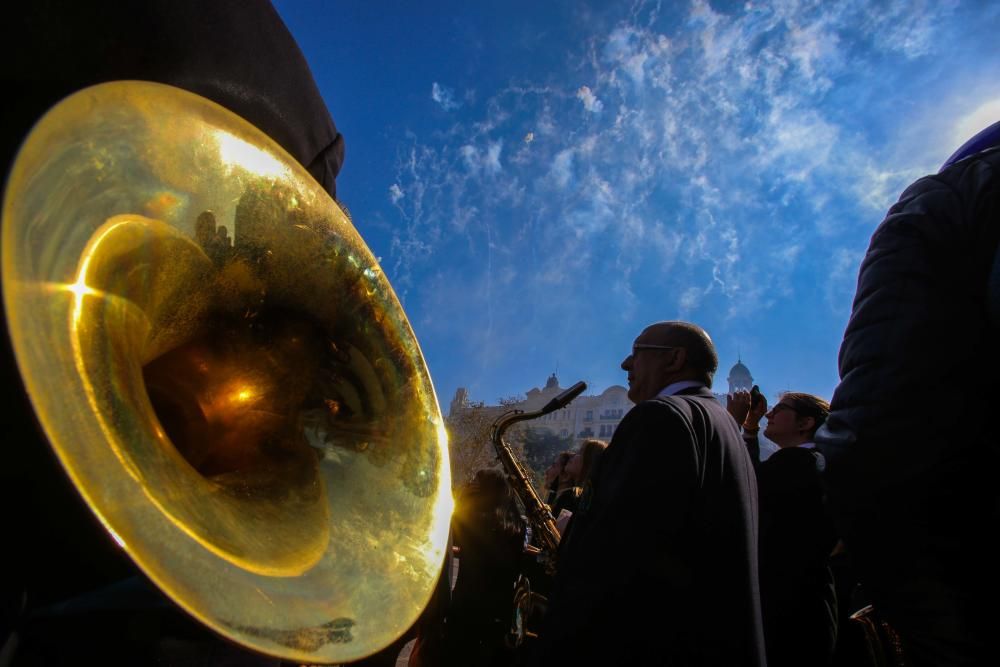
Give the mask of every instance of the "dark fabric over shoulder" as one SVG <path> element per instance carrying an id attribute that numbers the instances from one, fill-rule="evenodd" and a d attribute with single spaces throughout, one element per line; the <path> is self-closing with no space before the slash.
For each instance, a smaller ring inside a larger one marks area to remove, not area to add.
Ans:
<path id="1" fill-rule="evenodd" d="M 984 438 L 995 441 L 987 422 L 999 351 L 986 315 L 987 279 L 996 254 L 996 228 L 1000 223 L 1000 149 L 981 156 L 961 162 L 939 174 L 920 179 L 906 190 L 873 235 L 861 268 L 853 309 L 839 355 L 841 382 L 834 393 L 831 416 L 816 440 L 828 461 L 831 484 L 844 475 L 845 485 L 833 484 L 833 499 L 847 508 L 851 497 L 859 500 L 930 474 L 937 480 L 953 471 L 936 468 L 959 452 L 978 450 Z M 934 391 L 932 404 L 923 409 L 917 401 L 929 399 L 920 390 Z M 878 445 L 851 446 L 852 439 Z"/>
<path id="2" fill-rule="evenodd" d="M 6 9 L 2 28 L 3 78 L 5 92 L 3 141 L 5 172 L 19 143 L 37 117 L 62 98 L 82 88 L 111 80 L 145 80 L 169 84 L 202 95 L 233 111 L 267 133 L 307 169 L 325 189 L 335 197 L 335 181 L 344 157 L 344 145 L 298 46 L 270 3 L 265 0 L 145 0 L 141 2 L 37 0 Z"/>
<path id="3" fill-rule="evenodd" d="M 1000 334 L 990 317 L 990 274 L 996 265 L 1000 224 L 1000 149 L 993 149 L 961 161 L 908 187 L 874 234 L 861 267 L 853 310 L 839 355 L 841 382 L 833 396 L 831 416 L 815 438 L 827 461 L 825 480 L 829 503 L 862 580 L 876 605 L 910 642 L 918 664 L 979 664 L 1000 614 L 973 610 L 992 609 L 1000 586 L 991 547 L 1000 518 L 995 473 L 1000 457 L 1000 434 L 995 423 L 995 386 L 1000 369 Z"/>

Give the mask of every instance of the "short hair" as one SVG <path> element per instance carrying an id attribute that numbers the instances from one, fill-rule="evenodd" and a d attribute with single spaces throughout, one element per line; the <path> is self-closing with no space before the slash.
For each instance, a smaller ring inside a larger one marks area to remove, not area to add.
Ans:
<path id="1" fill-rule="evenodd" d="M 779 400 L 785 401 L 800 417 L 813 417 L 814 425 L 809 434 L 810 438 L 814 437 L 819 427 L 823 425 L 830 414 L 830 404 L 824 399 L 818 396 L 801 392 L 784 392 Z"/>
<path id="2" fill-rule="evenodd" d="M 691 323 L 680 321 L 671 321 L 662 323 L 669 326 L 666 338 L 687 351 L 686 366 L 698 374 L 698 379 L 705 383 L 711 389 L 714 376 L 719 364 L 718 356 L 713 343 L 707 332 L 699 326 Z"/>

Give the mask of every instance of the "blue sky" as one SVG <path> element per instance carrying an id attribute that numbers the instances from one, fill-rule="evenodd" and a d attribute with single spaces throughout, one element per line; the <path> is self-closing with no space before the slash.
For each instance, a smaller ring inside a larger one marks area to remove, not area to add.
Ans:
<path id="1" fill-rule="evenodd" d="M 893 2 L 664 2 L 318 2 L 276 0 L 275 5 L 303 50 L 348 149 L 337 192 L 398 293 L 418 337 L 444 410 L 459 385 L 486 402 L 522 393 L 556 370 L 564 387 L 581 378 L 597 390 L 626 381 L 618 365 L 645 324 L 664 319 L 687 319 L 706 327 L 722 358 L 717 390 L 739 354 L 769 398 L 786 388 L 831 396 L 837 381 L 836 355 L 850 309 L 859 264 L 875 227 L 909 181 L 936 169 L 968 137 L 1000 117 L 1000 2 Z"/>

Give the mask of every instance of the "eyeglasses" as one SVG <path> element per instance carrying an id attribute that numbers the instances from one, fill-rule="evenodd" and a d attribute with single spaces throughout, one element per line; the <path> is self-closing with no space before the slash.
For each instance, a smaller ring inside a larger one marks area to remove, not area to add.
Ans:
<path id="1" fill-rule="evenodd" d="M 671 346 L 651 344 L 633 344 L 632 349 L 631 356 L 635 357 L 640 350 L 667 350 L 680 349 L 676 346 Z"/>

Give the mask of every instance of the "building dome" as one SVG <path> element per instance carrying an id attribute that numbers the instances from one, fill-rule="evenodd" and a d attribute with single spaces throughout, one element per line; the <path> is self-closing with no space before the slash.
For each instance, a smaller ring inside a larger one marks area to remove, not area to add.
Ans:
<path id="1" fill-rule="evenodd" d="M 730 393 L 736 390 L 741 389 L 749 390 L 753 385 L 753 378 L 748 368 L 739 360 L 731 369 L 727 378 Z"/>
<path id="2" fill-rule="evenodd" d="M 554 372 L 547 380 L 545 387 L 545 389 L 555 388 L 559 388 L 559 382 Z"/>

